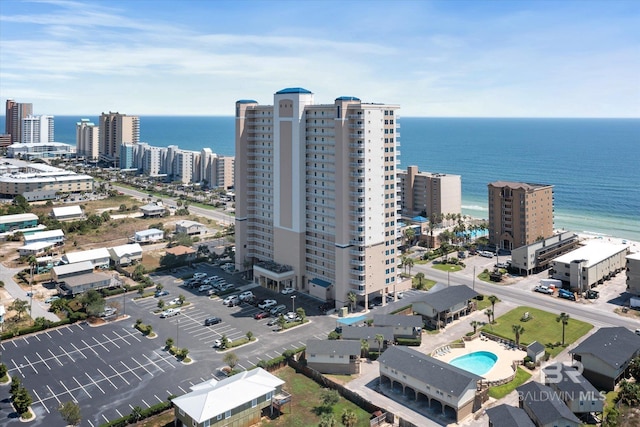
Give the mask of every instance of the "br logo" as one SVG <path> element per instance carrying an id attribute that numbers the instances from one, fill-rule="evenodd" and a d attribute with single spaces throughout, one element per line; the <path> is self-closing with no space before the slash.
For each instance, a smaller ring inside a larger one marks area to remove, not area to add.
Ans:
<path id="1" fill-rule="evenodd" d="M 543 371 L 546 383 L 560 383 L 567 379 L 575 383 L 579 383 L 580 382 L 578 378 L 583 372 L 583 365 L 579 362 L 575 361 L 571 364 L 566 364 L 559 362 L 546 366 Z"/>

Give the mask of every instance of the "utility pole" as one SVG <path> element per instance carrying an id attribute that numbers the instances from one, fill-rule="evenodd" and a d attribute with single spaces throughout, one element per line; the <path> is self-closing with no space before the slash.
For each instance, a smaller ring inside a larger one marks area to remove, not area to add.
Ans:
<path id="1" fill-rule="evenodd" d="M 473 290 L 475 290 L 475 286 L 476 272 L 476 266 L 474 266 L 473 273 Z"/>

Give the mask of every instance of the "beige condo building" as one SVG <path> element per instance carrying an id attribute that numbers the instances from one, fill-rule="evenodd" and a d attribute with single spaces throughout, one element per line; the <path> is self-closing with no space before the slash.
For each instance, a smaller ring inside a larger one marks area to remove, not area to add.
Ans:
<path id="1" fill-rule="evenodd" d="M 399 171 L 398 176 L 400 180 L 402 216 L 411 217 L 422 215 L 430 218 L 435 215 L 445 215 L 449 213 L 456 214 L 461 213 L 461 176 L 440 173 L 420 172 L 417 166 L 409 166 L 406 171 Z"/>
<path id="2" fill-rule="evenodd" d="M 88 119 L 81 119 L 81 121 L 76 123 L 76 152 L 78 156 L 84 157 L 87 161 L 94 162 L 98 160 L 99 156 L 99 127 L 97 126 Z"/>
<path id="3" fill-rule="evenodd" d="M 124 143 L 131 143 L 136 144 L 139 142 L 140 124 L 138 116 L 129 116 L 115 112 L 102 113 L 100 117 L 99 128 L 99 143 L 100 159 L 107 162 L 112 163 L 119 168 L 118 160 L 119 161 L 121 146 Z"/>
<path id="4" fill-rule="evenodd" d="M 488 184 L 489 234 L 489 242 L 499 248 L 510 250 L 534 243 L 539 240 L 543 240 L 553 235 L 553 186 L 549 185 L 513 182 L 498 181 Z"/>
<path id="5" fill-rule="evenodd" d="M 274 289 L 290 286 L 342 307 L 348 304 L 348 294 L 354 292 L 366 304 L 370 298 L 393 291 L 397 280 L 397 241 L 398 179 L 397 174 L 399 138 L 396 105 L 367 104 L 354 97 L 339 97 L 331 104 L 314 104 L 314 94 L 303 88 L 290 88 L 275 92 L 273 105 L 261 105 L 251 99 L 236 102 L 236 148 L 235 181 L 236 203 L 236 269 L 252 270 L 254 280 L 261 285 Z"/>

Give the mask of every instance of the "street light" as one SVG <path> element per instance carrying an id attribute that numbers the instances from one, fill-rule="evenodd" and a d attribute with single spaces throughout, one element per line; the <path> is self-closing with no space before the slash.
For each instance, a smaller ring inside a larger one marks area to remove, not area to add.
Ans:
<path id="1" fill-rule="evenodd" d="M 291 296 L 292 304 L 292 311 L 295 312 L 295 300 L 296 296 L 294 295 Z"/>
<path id="2" fill-rule="evenodd" d="M 122 286 L 123 292 L 123 317 L 126 317 L 126 286 L 124 285 Z"/>

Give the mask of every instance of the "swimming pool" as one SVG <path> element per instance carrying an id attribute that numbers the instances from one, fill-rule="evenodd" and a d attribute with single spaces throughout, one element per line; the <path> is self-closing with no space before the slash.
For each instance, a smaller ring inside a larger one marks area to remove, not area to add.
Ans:
<path id="1" fill-rule="evenodd" d="M 478 351 L 455 358 L 449 362 L 452 365 L 480 376 L 488 372 L 495 364 L 498 358 L 495 354 L 487 351 Z"/>

